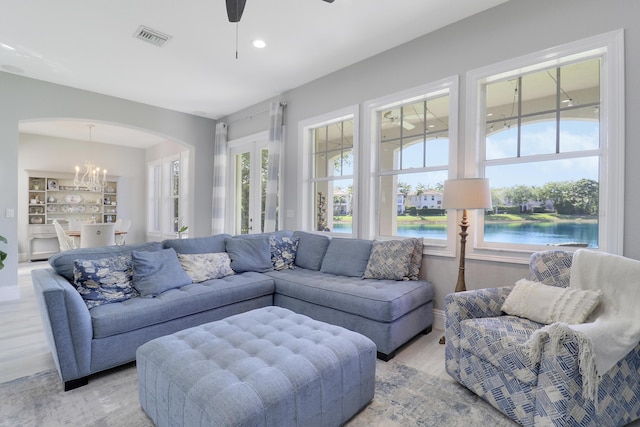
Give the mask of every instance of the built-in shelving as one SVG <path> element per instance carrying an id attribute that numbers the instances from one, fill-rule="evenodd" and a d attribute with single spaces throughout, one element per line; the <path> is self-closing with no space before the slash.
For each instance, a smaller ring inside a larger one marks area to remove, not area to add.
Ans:
<path id="1" fill-rule="evenodd" d="M 57 237 L 52 223 L 56 220 L 65 228 L 69 228 L 69 223 L 75 220 L 81 222 L 109 223 L 116 222 L 118 205 L 118 180 L 110 177 L 103 191 L 90 191 L 74 185 L 72 177 L 60 178 L 58 174 L 44 174 L 30 174 L 28 181 L 28 237 L 29 241 L 28 254 L 28 261 L 32 259 L 32 239 L 47 238 Z"/>

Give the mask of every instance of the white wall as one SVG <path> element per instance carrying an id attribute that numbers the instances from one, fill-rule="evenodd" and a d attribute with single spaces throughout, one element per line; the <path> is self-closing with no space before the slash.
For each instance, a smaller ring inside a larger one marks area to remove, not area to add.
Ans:
<path id="1" fill-rule="evenodd" d="M 125 100 L 0 72 L 0 165 L 0 234 L 10 240 L 8 245 L 0 244 L 8 254 L 4 269 L 0 270 L 0 301 L 20 297 L 17 276 L 18 250 L 18 179 L 19 175 L 18 158 L 18 123 L 22 120 L 65 118 L 98 121 L 130 127 L 160 135 L 171 141 L 192 146 L 192 174 L 193 214 L 194 218 L 189 230 L 197 237 L 211 234 L 211 189 L 213 162 L 213 144 L 216 121 Z M 12 208 L 16 215 L 10 219 L 5 213 Z"/>
<path id="2" fill-rule="evenodd" d="M 596 0 L 512 0 L 506 3 L 366 60 L 285 93 L 281 97 L 287 104 L 285 115 L 287 129 L 284 153 L 283 201 L 282 212 L 296 211 L 300 184 L 298 178 L 300 143 L 298 139 L 298 122 L 350 106 L 456 75 L 460 78 L 459 118 L 460 165 L 464 164 L 463 147 L 465 139 L 466 73 L 471 70 L 520 56 L 621 28 L 625 30 L 627 90 L 626 95 L 626 155 L 625 234 L 624 255 L 640 260 L 640 225 L 634 219 L 640 207 L 640 200 L 635 190 L 640 179 L 640 169 L 635 166 L 640 156 L 640 145 L 636 140 L 640 132 L 640 121 L 635 119 L 640 106 L 640 85 L 634 84 L 640 64 L 640 3 L 636 0 L 618 0 L 611 2 Z M 469 289 L 507 285 L 528 274 L 527 266 L 468 259 L 466 265 L 466 282 Z M 444 296 L 455 288 L 459 260 L 452 258 L 427 256 L 424 263 L 427 278 L 436 286 L 435 307 L 442 309 Z M 257 116 L 249 120 L 253 112 L 268 109 L 268 101 L 221 119 L 229 123 L 229 139 L 239 138 L 267 128 L 268 117 Z M 284 228 L 296 228 L 300 218 L 285 218 Z"/>

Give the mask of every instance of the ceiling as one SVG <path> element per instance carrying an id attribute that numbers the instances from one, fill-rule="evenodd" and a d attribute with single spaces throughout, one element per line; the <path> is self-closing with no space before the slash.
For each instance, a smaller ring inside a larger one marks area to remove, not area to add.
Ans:
<path id="1" fill-rule="evenodd" d="M 239 26 L 228 22 L 224 0 L 112 0 L 106 1 L 84 0 L 0 0 L 0 72 L 7 72 L 209 118 L 217 119 L 245 108 L 499 4 L 508 0 L 335 0 L 333 4 L 318 0 L 248 0 Z M 141 25 L 171 36 L 161 48 L 135 37 Z M 264 49 L 255 49 L 250 42 L 259 38 L 268 44 Z M 44 125 L 30 131 L 47 132 Z"/>

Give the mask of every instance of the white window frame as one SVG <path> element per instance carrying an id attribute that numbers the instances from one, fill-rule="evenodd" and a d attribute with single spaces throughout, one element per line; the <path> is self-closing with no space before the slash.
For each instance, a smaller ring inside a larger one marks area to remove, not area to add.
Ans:
<path id="1" fill-rule="evenodd" d="M 364 187 L 359 188 L 362 194 L 362 206 L 369 206 L 368 215 L 363 215 L 362 221 L 362 238 L 377 239 L 385 239 L 389 236 L 379 236 L 378 231 L 379 212 L 378 214 L 380 175 L 378 170 L 379 142 L 379 133 L 380 125 L 378 117 L 381 111 L 449 93 L 449 160 L 448 175 L 449 179 L 456 177 L 458 169 L 458 117 L 459 79 L 457 75 L 400 92 L 365 102 L 364 107 L 364 122 L 363 141 L 368 142 L 363 145 L 362 170 L 369 171 L 369 179 L 363 179 Z M 456 253 L 456 237 L 458 233 L 455 215 L 448 215 L 447 224 L 447 240 L 424 240 L 424 253 L 428 254 L 455 257 Z"/>
<path id="2" fill-rule="evenodd" d="M 313 163 L 312 158 L 314 137 L 313 133 L 316 128 L 347 120 L 353 120 L 353 153 L 354 165 L 353 169 L 352 220 L 352 233 L 324 232 L 327 234 L 338 237 L 355 238 L 360 235 L 360 229 L 359 200 L 363 192 L 359 185 L 360 156 L 359 151 L 359 105 L 354 105 L 329 113 L 307 119 L 299 122 L 298 131 L 298 140 L 302 142 L 302 146 L 299 152 L 299 184 L 297 193 L 301 195 L 298 199 L 298 229 L 315 233 L 313 181 Z"/>
<path id="3" fill-rule="evenodd" d="M 160 217 L 162 209 L 161 205 L 162 179 L 161 169 L 162 163 L 160 159 L 147 163 L 147 202 L 146 206 L 147 210 L 147 232 L 148 236 L 153 236 L 158 239 L 160 239 L 161 233 L 161 221 Z"/>
<path id="4" fill-rule="evenodd" d="M 624 44 L 623 29 L 611 32 L 544 50 L 467 72 L 466 133 L 469 143 L 466 147 L 465 177 L 482 177 L 484 171 L 485 133 L 484 100 L 482 88 L 485 83 L 527 73 L 538 69 L 559 66 L 582 60 L 598 57 L 602 59 L 600 120 L 600 155 L 599 242 L 598 250 L 621 255 L 623 250 L 624 195 L 624 149 L 625 141 L 624 124 Z M 483 241 L 484 219 L 475 211 L 471 211 L 470 222 L 476 225 L 467 241 L 467 258 L 523 263 L 528 262 L 531 253 L 542 248 L 531 245 L 530 249 L 518 245 L 498 244 Z"/>
<path id="5" fill-rule="evenodd" d="M 178 233 L 173 230 L 174 225 L 173 208 L 174 197 L 172 193 L 172 163 L 176 160 L 180 161 L 179 216 L 182 220 L 180 225 L 188 225 L 189 213 L 189 161 L 190 151 L 183 152 L 147 163 L 147 240 L 160 240 L 178 238 Z M 155 225 L 154 217 L 159 217 L 159 230 Z M 189 229 L 182 237 L 188 237 Z"/>

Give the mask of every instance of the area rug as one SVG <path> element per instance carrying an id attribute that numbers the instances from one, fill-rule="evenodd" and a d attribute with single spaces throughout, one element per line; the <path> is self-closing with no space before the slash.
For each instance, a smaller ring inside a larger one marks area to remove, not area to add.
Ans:
<path id="1" fill-rule="evenodd" d="M 68 392 L 63 392 L 61 382 L 56 371 L 48 371 L 0 384 L 0 426 L 15 427 L 55 427 L 59 426 L 108 427 L 150 427 L 154 425 L 140 407 L 138 399 L 136 368 L 131 364 L 91 377 L 88 385 Z M 444 426 L 459 427 L 480 426 L 513 426 L 517 425 L 476 396 L 455 382 L 434 377 L 392 360 L 386 363 L 378 360 L 376 368 L 376 389 L 374 401 L 347 423 L 348 427 Z"/>

